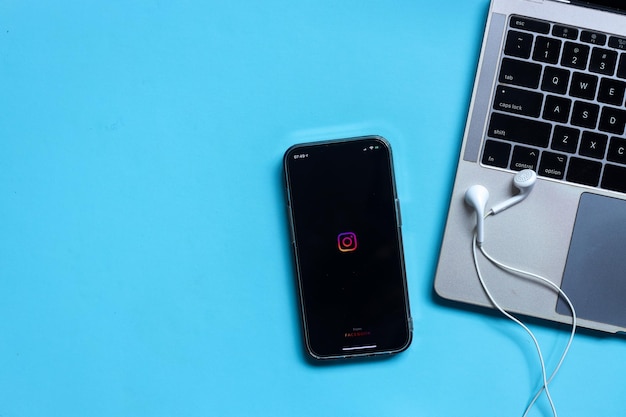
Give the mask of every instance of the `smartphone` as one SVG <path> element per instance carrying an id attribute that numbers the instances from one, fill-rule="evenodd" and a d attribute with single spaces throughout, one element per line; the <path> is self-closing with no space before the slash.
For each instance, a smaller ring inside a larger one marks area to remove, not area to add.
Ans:
<path id="1" fill-rule="evenodd" d="M 308 352 L 314 359 L 334 359 L 397 353 L 406 349 L 413 339 L 402 243 L 399 204 L 396 191 L 390 144 L 380 136 L 363 137 L 294 145 L 284 154 L 284 166 L 287 201 L 305 345 Z"/>

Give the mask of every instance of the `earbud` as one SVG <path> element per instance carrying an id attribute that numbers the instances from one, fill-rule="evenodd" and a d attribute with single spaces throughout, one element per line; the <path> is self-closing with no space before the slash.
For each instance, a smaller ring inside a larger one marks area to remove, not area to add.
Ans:
<path id="1" fill-rule="evenodd" d="M 514 186 L 519 190 L 518 194 L 492 207 L 490 211 L 491 214 L 496 214 L 520 202 L 528 196 L 533 188 L 537 178 L 535 171 L 528 169 L 524 169 L 515 175 L 513 181 Z M 489 192 L 483 185 L 473 185 L 465 192 L 465 202 L 476 211 L 477 221 L 477 243 L 480 247 L 484 240 L 484 221 L 486 204 L 489 198 Z"/>
<path id="2" fill-rule="evenodd" d="M 476 238 L 478 246 L 482 245 L 484 238 L 484 224 L 485 210 L 489 197 L 489 192 L 483 185 L 474 185 L 467 189 L 465 196 L 465 202 L 475 210 L 477 219 L 476 222 L 477 238 Z"/>
<path id="3" fill-rule="evenodd" d="M 533 188 L 537 178 L 535 171 L 529 169 L 525 169 L 515 174 L 513 182 L 514 186 L 519 190 L 518 194 L 503 202 L 496 205 L 491 208 L 491 213 L 496 214 L 520 202 L 529 195 Z"/>

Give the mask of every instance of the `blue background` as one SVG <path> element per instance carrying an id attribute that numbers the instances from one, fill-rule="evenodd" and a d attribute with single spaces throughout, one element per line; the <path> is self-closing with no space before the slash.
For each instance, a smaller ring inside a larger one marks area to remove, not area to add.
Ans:
<path id="1" fill-rule="evenodd" d="M 521 415 L 540 378 L 533 345 L 519 328 L 501 318 L 440 304 L 432 295 L 432 281 L 488 5 L 487 0 L 409 1 L 160 1 L 5 1 L 0 4 L 0 416 L 500 416 Z M 414 342 L 407 352 L 385 360 L 319 366 L 310 363 L 303 354 L 281 179 L 281 154 L 295 142 L 362 135 L 383 134 L 392 144 L 403 217 L 409 288 L 415 327 Z M 559 411 L 566 416 L 614 416 L 626 413 L 626 340 L 583 333 L 551 388 Z M 550 366 L 554 366 L 568 335 L 566 331 L 534 323 Z M 531 415 L 551 415 L 543 399 Z"/>

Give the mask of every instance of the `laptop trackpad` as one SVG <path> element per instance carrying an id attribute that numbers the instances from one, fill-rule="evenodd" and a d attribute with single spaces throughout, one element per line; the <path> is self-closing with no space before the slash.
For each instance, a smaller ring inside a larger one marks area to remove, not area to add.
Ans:
<path id="1" fill-rule="evenodd" d="M 572 302 L 580 318 L 626 327 L 626 201 L 587 193 L 581 196 L 563 279 L 562 288 Z M 571 314 L 566 303 L 560 300 L 557 304 L 557 312 L 566 315 Z"/>

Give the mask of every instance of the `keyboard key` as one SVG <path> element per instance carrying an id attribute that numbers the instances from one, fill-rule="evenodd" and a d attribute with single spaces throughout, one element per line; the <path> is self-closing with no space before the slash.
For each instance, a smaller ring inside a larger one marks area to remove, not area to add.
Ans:
<path id="1" fill-rule="evenodd" d="M 578 29 L 574 28 L 567 27 L 559 25 L 555 25 L 552 31 L 552 35 L 553 35 L 557 37 L 566 39 L 575 40 L 578 38 Z"/>
<path id="2" fill-rule="evenodd" d="M 626 50 L 626 38 L 611 36 L 610 38 L 609 36 L 609 41 L 608 45 L 613 48 L 622 50 Z"/>
<path id="3" fill-rule="evenodd" d="M 598 32 L 595 32 L 583 30 L 581 33 L 580 40 L 584 42 L 593 44 L 598 45 L 605 45 L 607 37 L 606 35 Z"/>
<path id="4" fill-rule="evenodd" d="M 565 94 L 567 90 L 569 82 L 570 75 L 570 71 L 564 69 L 552 67 L 545 67 L 544 75 L 542 80 L 541 89 L 544 91 L 560 94 Z"/>
<path id="5" fill-rule="evenodd" d="M 621 78 L 626 78 L 626 53 L 622 53 L 620 56 L 617 72 L 617 76 Z"/>
<path id="6" fill-rule="evenodd" d="M 542 66 L 538 64 L 508 58 L 504 58 L 501 66 L 499 80 L 500 82 L 536 89 L 539 85 Z"/>
<path id="7" fill-rule="evenodd" d="M 506 168 L 508 166 L 510 151 L 511 153 L 511 145 L 507 143 L 487 140 L 484 148 L 482 162 L 483 164 L 502 168 Z"/>
<path id="8" fill-rule="evenodd" d="M 513 28 L 531 31 L 534 32 L 546 34 L 550 32 L 550 25 L 549 23 L 532 19 L 526 17 L 512 16 L 510 22 L 510 26 Z"/>
<path id="9" fill-rule="evenodd" d="M 497 110 L 534 117 L 539 117 L 543 100 L 543 95 L 536 92 L 505 86 L 499 86 L 497 89 L 493 108 Z"/>
<path id="10" fill-rule="evenodd" d="M 563 126 L 557 125 L 554 130 L 554 133 L 551 148 L 555 150 L 571 153 L 575 153 L 577 149 L 580 135 L 580 130 L 574 128 Z"/>
<path id="11" fill-rule="evenodd" d="M 597 186 L 599 182 L 602 166 L 601 162 L 573 157 L 570 160 L 568 170 L 566 176 L 566 180 L 572 182 L 590 186 Z"/>
<path id="12" fill-rule="evenodd" d="M 561 154 L 554 153 L 550 152 L 543 152 L 539 166 L 538 175 L 551 178 L 558 179 L 563 179 L 566 165 L 567 161 L 567 157 Z"/>
<path id="13" fill-rule="evenodd" d="M 598 94 L 598 101 L 609 104 L 620 106 L 624 103 L 624 99 L 626 90 L 626 83 L 624 82 L 607 78 L 601 78 Z"/>
<path id="14" fill-rule="evenodd" d="M 535 47 L 533 53 L 533 60 L 554 64 L 558 62 L 561 46 L 561 41 L 557 39 L 554 39 L 541 36 L 538 36 L 535 42 Z"/>
<path id="15" fill-rule="evenodd" d="M 508 34 L 505 46 L 505 54 L 511 56 L 522 58 L 529 58 L 531 51 L 532 47 L 533 35 L 529 33 L 524 33 L 516 31 L 511 30 Z"/>
<path id="16" fill-rule="evenodd" d="M 603 160 L 607 145 L 608 137 L 609 136 L 597 133 L 585 131 L 582 135 L 579 152 L 580 155 L 594 158 Z"/>
<path id="17" fill-rule="evenodd" d="M 593 129 L 596 127 L 599 113 L 599 106 L 595 104 L 586 102 L 576 101 L 573 107 L 571 122 L 574 125 L 586 128 Z"/>
<path id="18" fill-rule="evenodd" d="M 626 193 L 626 167 L 617 166 L 609 164 L 607 164 L 604 169 L 604 172 L 601 185 L 602 188 L 620 192 Z"/>
<path id="19" fill-rule="evenodd" d="M 515 146 L 513 152 L 511 160 L 511 164 L 510 168 L 518 171 L 526 169 L 536 170 L 539 156 L 539 151 L 535 149 L 519 146 Z"/>
<path id="20" fill-rule="evenodd" d="M 569 42 L 565 42 L 561 64 L 567 67 L 579 69 L 586 69 L 590 48 L 589 46 L 581 44 L 567 41 Z"/>
<path id="21" fill-rule="evenodd" d="M 547 120 L 559 122 L 566 123 L 569 119 L 570 110 L 572 101 L 570 99 L 563 97 L 552 96 L 548 96 L 544 107 L 543 118 Z"/>
<path id="22" fill-rule="evenodd" d="M 598 128 L 602 131 L 611 133 L 619 135 L 623 135 L 626 124 L 626 111 L 614 108 L 608 107 L 603 107 L 601 114 Z"/>
<path id="23" fill-rule="evenodd" d="M 617 52 L 615 51 L 599 48 L 594 48 L 592 52 L 589 67 L 590 72 L 598 73 L 608 75 L 613 75 L 616 66 L 617 60 Z"/>
<path id="24" fill-rule="evenodd" d="M 576 72 L 572 75 L 572 80 L 570 88 L 570 95 L 575 97 L 582 98 L 589 100 L 593 100 L 595 97 L 598 81 L 598 77 L 593 75 Z"/>
<path id="25" fill-rule="evenodd" d="M 488 133 L 489 137 L 503 139 L 533 146 L 546 148 L 548 145 L 552 126 L 548 123 L 499 113 L 492 113 Z"/>
<path id="26" fill-rule="evenodd" d="M 616 137 L 612 137 L 609 145 L 607 157 L 608 161 L 614 162 L 626 165 L 626 139 Z"/>

